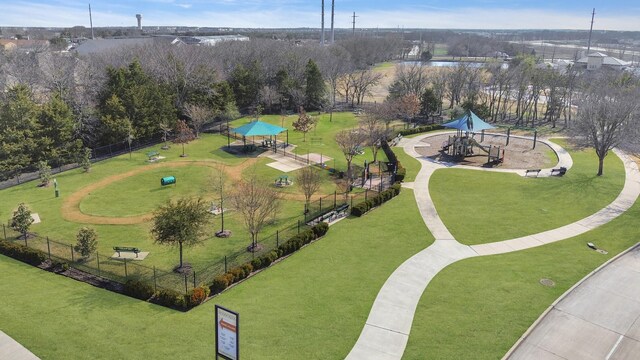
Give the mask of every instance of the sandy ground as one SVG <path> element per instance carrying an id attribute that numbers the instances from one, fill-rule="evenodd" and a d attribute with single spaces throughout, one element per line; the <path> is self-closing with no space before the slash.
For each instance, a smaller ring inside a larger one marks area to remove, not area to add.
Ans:
<path id="1" fill-rule="evenodd" d="M 544 143 L 538 142 L 535 149 L 532 149 L 533 141 L 529 140 L 511 137 L 509 145 L 505 147 L 506 137 L 485 134 L 484 141 L 481 141 L 481 134 L 476 134 L 474 139 L 484 146 L 499 146 L 505 150 L 504 163 L 497 166 L 508 169 L 531 169 L 542 168 L 549 164 L 548 154 L 553 153 L 552 149 Z M 486 166 L 488 158 L 486 152 L 474 146 L 474 151 L 475 155 L 466 157 L 465 159 L 454 158 L 441 152 L 443 142 L 446 142 L 450 135 L 444 134 L 425 138 L 421 143 L 425 146 L 416 147 L 416 151 L 422 155 L 438 161 L 449 162 L 455 162 L 462 165 L 476 166 L 481 167 Z M 551 159 L 554 163 L 558 159 Z"/>

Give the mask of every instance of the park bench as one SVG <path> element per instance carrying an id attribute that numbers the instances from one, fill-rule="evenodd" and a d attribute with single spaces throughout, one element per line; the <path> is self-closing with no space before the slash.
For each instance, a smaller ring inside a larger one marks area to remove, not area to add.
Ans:
<path id="1" fill-rule="evenodd" d="M 551 175 L 563 176 L 566 172 L 567 171 L 566 167 L 562 167 L 558 168 L 555 168 L 551 170 Z"/>
<path id="2" fill-rule="evenodd" d="M 339 212 L 346 211 L 349 207 L 350 206 L 346 203 L 344 204 L 343 204 L 337 207 L 335 211 L 339 213 Z"/>
<path id="3" fill-rule="evenodd" d="M 138 248 L 132 247 L 121 247 L 115 246 L 117 247 L 113 247 L 113 250 L 117 252 L 119 257 L 121 256 L 120 253 L 123 252 L 132 252 L 136 254 L 136 256 L 137 258 L 140 251 Z"/>
<path id="4" fill-rule="evenodd" d="M 536 177 L 538 176 L 541 170 L 542 169 L 527 169 L 525 173 L 525 177 L 529 175 L 531 173 L 535 173 Z"/>
<path id="5" fill-rule="evenodd" d="M 146 154 L 149 160 L 149 161 L 153 161 L 158 160 L 158 158 L 160 155 L 160 153 L 156 151 L 149 151 L 151 152 L 147 152 L 147 154 Z"/>

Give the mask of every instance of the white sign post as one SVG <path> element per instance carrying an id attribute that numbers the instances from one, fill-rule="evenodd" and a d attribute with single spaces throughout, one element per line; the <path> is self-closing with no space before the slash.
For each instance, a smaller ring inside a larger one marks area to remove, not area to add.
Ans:
<path id="1" fill-rule="evenodd" d="M 216 358 L 220 357 L 227 360 L 239 360 L 239 314 L 230 310 L 229 310 L 217 305 L 215 307 L 216 313 L 215 317 L 216 327 Z"/>

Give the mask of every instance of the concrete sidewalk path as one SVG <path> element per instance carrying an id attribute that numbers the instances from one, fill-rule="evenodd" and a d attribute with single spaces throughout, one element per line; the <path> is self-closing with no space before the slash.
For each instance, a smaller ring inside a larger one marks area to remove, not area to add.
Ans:
<path id="1" fill-rule="evenodd" d="M 440 218 L 429 193 L 429 179 L 436 169 L 452 167 L 452 164 L 443 164 L 421 157 L 415 150 L 415 146 L 420 144 L 421 140 L 433 134 L 428 134 L 404 140 L 400 144 L 406 153 L 416 158 L 421 164 L 421 169 L 412 185 L 420 213 L 427 227 L 435 238 L 435 242 L 400 265 L 387 280 L 376 297 L 368 318 L 356 343 L 348 355 L 348 360 L 400 360 L 406 347 L 416 308 L 423 293 L 431 280 L 445 267 L 457 261 L 475 256 L 499 254 L 525 249 L 573 237 L 611 221 L 632 206 L 640 194 L 640 176 L 637 165 L 623 153 L 617 152 L 624 162 L 626 174 L 625 185 L 619 196 L 610 204 L 599 212 L 577 222 L 552 230 L 520 238 L 488 244 L 469 246 L 458 243 Z M 553 148 L 559 159 L 558 166 L 563 166 L 569 169 L 574 163 L 566 150 L 553 143 L 541 140 Z M 500 171 L 515 173 L 524 176 L 524 170 L 506 170 Z M 475 170 L 492 171 L 496 170 L 483 168 L 463 167 Z"/>
<path id="2" fill-rule="evenodd" d="M 572 288 L 547 310 L 522 339 L 504 358 L 515 360 L 533 359 L 538 360 L 572 359 L 581 360 L 609 360 L 617 359 L 634 360 L 640 358 L 640 277 L 640 246 L 636 244 L 634 248 L 590 274 L 577 285 Z"/>
<path id="3" fill-rule="evenodd" d="M 38 360 L 39 358 L 34 355 L 20 344 L 4 333 L 5 332 L 0 331 L 0 359 L 23 360 Z"/>

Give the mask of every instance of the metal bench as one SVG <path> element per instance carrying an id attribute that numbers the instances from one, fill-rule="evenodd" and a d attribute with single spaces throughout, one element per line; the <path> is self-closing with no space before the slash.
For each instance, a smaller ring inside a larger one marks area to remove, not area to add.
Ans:
<path id="1" fill-rule="evenodd" d="M 530 170 L 526 170 L 525 175 L 525 177 L 529 175 L 531 173 L 535 173 L 536 177 L 538 176 L 541 170 L 542 169 L 528 169 Z"/>
<path id="2" fill-rule="evenodd" d="M 121 247 L 115 246 L 117 247 L 113 247 L 113 250 L 117 252 L 119 257 L 121 256 L 120 253 L 123 252 L 132 252 L 136 254 L 136 256 L 137 258 L 140 251 L 138 248 L 132 247 Z"/>
<path id="3" fill-rule="evenodd" d="M 555 168 L 551 170 L 551 175 L 562 176 L 566 173 L 567 169 L 566 167 L 562 167 L 558 168 Z"/>

